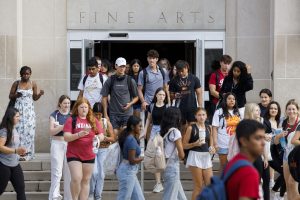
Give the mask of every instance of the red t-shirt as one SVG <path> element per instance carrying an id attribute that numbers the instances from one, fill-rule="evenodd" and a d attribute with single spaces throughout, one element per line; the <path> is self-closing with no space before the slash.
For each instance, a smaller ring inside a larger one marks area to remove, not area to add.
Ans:
<path id="1" fill-rule="evenodd" d="M 96 118 L 96 126 L 99 132 L 95 133 L 92 128 L 89 134 L 85 136 L 68 143 L 66 156 L 69 158 L 73 157 L 78 158 L 83 161 L 95 159 L 95 155 L 93 152 L 93 139 L 96 133 L 97 134 L 103 134 L 103 130 L 98 120 Z M 91 128 L 91 126 L 88 122 L 87 119 L 82 119 L 78 117 L 77 116 L 76 125 L 76 126 L 73 132 L 72 130 L 72 117 L 69 117 L 66 121 L 63 131 L 65 132 L 69 132 L 73 134 L 76 134 L 81 131 L 87 128 Z"/>
<path id="2" fill-rule="evenodd" d="M 220 69 L 216 71 L 217 72 L 212 73 L 209 80 L 209 84 L 216 85 L 216 91 L 219 92 L 220 92 L 224 79 L 227 75 L 227 73 L 225 74 L 222 73 Z M 214 97 L 213 98 L 213 103 L 216 104 L 217 104 L 219 99 L 218 99 Z M 216 73 L 220 74 L 219 75 L 218 80 L 218 85 L 216 82 Z"/>
<path id="3" fill-rule="evenodd" d="M 227 180 L 226 185 L 227 199 L 233 200 L 237 200 L 241 197 L 246 197 L 256 199 L 261 199 L 260 187 L 259 182 L 259 175 L 257 171 L 254 167 L 250 166 L 244 166 L 246 167 L 242 167 L 233 173 L 231 177 Z M 225 174 L 234 163 L 239 160 L 247 160 L 247 157 L 239 153 L 235 157 L 230 160 L 225 169 Z"/>

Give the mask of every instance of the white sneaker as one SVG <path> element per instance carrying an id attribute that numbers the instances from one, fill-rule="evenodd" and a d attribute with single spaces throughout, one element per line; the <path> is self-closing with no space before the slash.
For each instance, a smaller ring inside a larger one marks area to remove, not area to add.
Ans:
<path id="1" fill-rule="evenodd" d="M 280 193 L 275 193 L 274 198 L 274 200 L 284 200 L 284 197 L 282 197 L 281 198 Z"/>
<path id="2" fill-rule="evenodd" d="M 162 184 L 161 183 L 157 183 L 154 187 L 153 191 L 154 193 L 158 193 L 162 191 L 164 190 L 162 189 L 164 189 Z"/>
<path id="3" fill-rule="evenodd" d="M 275 183 L 273 179 L 270 179 L 270 185 L 269 183 L 270 189 L 272 189 Z"/>

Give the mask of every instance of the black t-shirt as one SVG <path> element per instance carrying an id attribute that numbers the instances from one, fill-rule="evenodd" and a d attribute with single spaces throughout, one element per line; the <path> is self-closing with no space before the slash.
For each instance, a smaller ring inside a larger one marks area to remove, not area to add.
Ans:
<path id="1" fill-rule="evenodd" d="M 189 111 L 196 108 L 197 106 L 196 96 L 195 93 L 196 89 L 201 88 L 200 80 L 196 76 L 192 74 L 188 74 L 187 78 L 182 78 L 178 76 L 175 77 L 175 78 L 170 81 L 169 91 L 173 93 L 180 93 L 181 96 L 180 101 L 179 108 L 183 111 Z"/>
<path id="2" fill-rule="evenodd" d="M 160 125 L 162 120 L 163 114 L 166 109 L 166 105 L 162 106 L 163 107 L 158 107 L 154 104 L 153 103 L 153 108 L 152 110 L 152 106 L 150 106 L 148 107 L 152 117 L 152 121 L 153 125 Z"/>
<path id="3" fill-rule="evenodd" d="M 259 105 L 261 113 L 260 114 L 261 117 L 264 117 L 267 111 L 267 107 L 264 107 L 261 103 L 257 104 Z"/>

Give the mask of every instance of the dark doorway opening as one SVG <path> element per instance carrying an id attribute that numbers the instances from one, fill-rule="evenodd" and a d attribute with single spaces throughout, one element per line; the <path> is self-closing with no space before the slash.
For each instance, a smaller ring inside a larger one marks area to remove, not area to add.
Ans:
<path id="1" fill-rule="evenodd" d="M 161 58 L 167 58 L 170 62 L 171 66 L 175 64 L 176 61 L 180 59 L 185 60 L 189 63 L 191 72 L 195 74 L 196 68 L 195 69 L 196 61 L 196 50 L 194 46 L 194 41 L 95 41 L 95 55 L 101 57 L 99 58 L 104 58 L 110 60 L 113 65 L 115 60 L 119 57 L 124 57 L 127 61 L 127 63 L 136 58 L 140 60 L 143 68 L 148 66 L 146 53 L 147 55 L 148 50 L 153 49 L 157 50 Z"/>

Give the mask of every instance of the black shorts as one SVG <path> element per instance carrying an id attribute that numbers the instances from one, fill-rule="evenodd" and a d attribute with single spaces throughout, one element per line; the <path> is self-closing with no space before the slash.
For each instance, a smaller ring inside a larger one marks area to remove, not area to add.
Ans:
<path id="1" fill-rule="evenodd" d="M 67 162 L 76 161 L 78 161 L 82 163 L 89 163 L 93 164 L 95 161 L 95 159 L 89 160 L 82 160 L 78 158 L 74 157 L 69 157 L 71 158 L 67 158 Z"/>
<path id="2" fill-rule="evenodd" d="M 194 122 L 196 121 L 195 117 L 195 114 L 196 108 L 194 109 L 185 110 L 181 109 L 181 120 L 182 124 L 186 124 L 186 122 L 191 123 L 189 122 Z"/>

